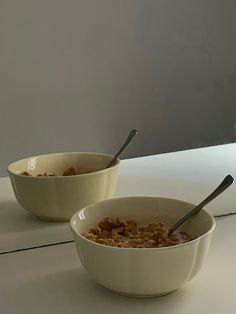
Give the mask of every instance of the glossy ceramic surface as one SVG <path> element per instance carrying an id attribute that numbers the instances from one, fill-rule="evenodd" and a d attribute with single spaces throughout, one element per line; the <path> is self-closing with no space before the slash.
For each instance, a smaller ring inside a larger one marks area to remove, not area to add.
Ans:
<path id="1" fill-rule="evenodd" d="M 115 166 L 104 169 L 113 156 L 104 154 L 72 152 L 70 153 L 62 153 L 43 155 L 32 157 L 17 161 L 8 166 L 8 170 L 13 188 L 16 198 L 22 207 L 29 211 L 39 218 L 54 221 L 68 221 L 77 210 L 94 203 L 111 197 L 115 191 L 118 173 L 118 169 L 120 161 L 118 159 Z M 62 176 L 64 170 L 72 166 L 76 167 L 78 171 L 84 173 L 79 175 L 71 176 Z M 38 177 L 36 175 L 46 173 L 50 174 L 54 173 L 59 176 L 47 177 Z M 27 171 L 33 176 L 24 176 L 19 174 L 23 171 Z"/>
<path id="2" fill-rule="evenodd" d="M 170 226 L 195 205 L 178 200 L 154 197 L 126 197 L 124 198 L 116 198 L 103 201 L 85 208 L 75 213 L 71 219 L 71 227 L 80 259 L 83 266 L 94 280 L 103 286 L 118 293 L 131 296 L 146 297 L 159 296 L 173 292 L 183 286 L 197 274 L 201 268 L 207 253 L 215 223 L 214 218 L 207 211 L 203 210 L 194 218 L 187 222 L 182 227 L 183 230 L 191 234 L 195 239 L 189 242 L 170 247 L 138 249 L 134 248 L 117 248 L 98 244 L 87 239 L 82 236 L 83 232 L 87 231 L 103 219 L 107 217 L 115 218 L 118 217 L 135 220 L 139 224 L 146 224 L 154 222 L 163 222 Z"/>

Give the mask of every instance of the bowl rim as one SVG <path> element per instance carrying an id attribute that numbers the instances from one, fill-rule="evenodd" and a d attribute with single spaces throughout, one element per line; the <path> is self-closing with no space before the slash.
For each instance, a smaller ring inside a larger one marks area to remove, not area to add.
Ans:
<path id="1" fill-rule="evenodd" d="M 44 154 L 31 156 L 21 159 L 15 161 L 9 164 L 7 168 L 7 172 L 11 175 L 25 178 L 30 179 L 40 179 L 38 180 L 53 179 L 51 180 L 66 178 L 74 178 L 92 175 L 105 172 L 111 170 L 109 169 L 114 169 L 118 167 L 121 161 L 119 158 L 116 158 L 116 161 L 115 165 L 108 168 L 100 169 L 102 170 L 94 171 L 89 173 L 79 174 L 71 176 L 64 176 L 60 175 L 54 176 L 25 176 L 15 172 L 9 169 L 13 166 L 13 165 L 19 162 L 26 161 L 32 158 L 43 157 L 59 155 L 68 155 L 72 154 L 87 155 L 104 156 L 113 158 L 114 156 L 109 154 L 92 152 L 78 152 L 75 151 L 71 152 L 63 152 Z"/>
<path id="2" fill-rule="evenodd" d="M 154 248 L 131 248 L 119 247 L 101 244 L 88 239 L 85 237 L 73 227 L 72 222 L 75 220 L 79 213 L 88 208 L 110 200 L 127 199 L 160 199 L 165 200 L 178 201 L 186 204 L 188 205 L 195 206 L 197 206 L 192 203 L 179 199 L 166 197 L 156 196 L 147 196 L 143 195 L 145 196 L 135 196 L 117 197 L 100 201 L 100 202 L 95 203 L 85 207 L 75 212 L 71 218 L 69 224 L 70 228 L 72 231 L 72 233 L 76 235 L 84 241 L 89 243 L 87 244 L 101 247 L 105 249 L 120 250 L 125 251 L 129 250 L 141 252 L 150 251 L 168 250 L 176 248 L 185 246 L 198 241 L 203 238 L 207 236 L 214 231 L 216 224 L 216 222 L 214 216 L 204 208 L 200 211 L 204 211 L 209 217 L 211 221 L 211 226 L 208 231 L 197 237 L 192 240 L 174 245 Z"/>

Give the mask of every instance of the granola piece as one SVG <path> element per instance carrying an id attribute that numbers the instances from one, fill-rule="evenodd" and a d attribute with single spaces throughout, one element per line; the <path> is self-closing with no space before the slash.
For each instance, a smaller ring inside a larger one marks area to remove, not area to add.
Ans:
<path id="1" fill-rule="evenodd" d="M 77 175 L 76 170 L 74 167 L 70 167 L 63 172 L 63 176 L 68 176 Z"/>
<path id="2" fill-rule="evenodd" d="M 91 232 L 85 232 L 84 235 L 86 238 L 92 241 L 96 242 L 97 238 L 97 236 Z"/>
<path id="3" fill-rule="evenodd" d="M 110 232 L 111 230 L 116 228 L 120 226 L 115 222 L 111 220 L 113 219 L 107 218 L 105 218 L 105 219 L 98 224 L 98 225 L 101 229 L 102 230 L 106 230 Z"/>
<path id="4" fill-rule="evenodd" d="M 98 235 L 97 237 L 100 239 L 106 239 L 111 238 L 111 233 L 110 232 L 106 230 L 102 230 Z"/>
<path id="5" fill-rule="evenodd" d="M 51 176 L 55 176 L 55 174 L 47 174 L 47 172 L 43 173 L 45 174 L 38 174 L 37 177 L 44 177 Z"/>
<path id="6" fill-rule="evenodd" d="M 19 174 L 26 176 L 30 176 L 32 175 L 27 172 L 27 171 L 23 171 Z"/>

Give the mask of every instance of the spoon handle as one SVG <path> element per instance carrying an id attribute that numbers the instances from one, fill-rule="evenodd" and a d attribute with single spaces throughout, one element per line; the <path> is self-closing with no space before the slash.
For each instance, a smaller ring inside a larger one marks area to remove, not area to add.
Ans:
<path id="1" fill-rule="evenodd" d="M 133 138 L 137 133 L 138 131 L 136 129 L 132 129 L 129 134 L 127 138 L 124 143 L 116 154 L 106 167 L 107 168 L 108 168 L 114 165 L 118 156 L 119 156 L 128 145 Z"/>
<path id="2" fill-rule="evenodd" d="M 231 175 L 227 175 L 217 188 L 206 198 L 198 205 L 195 207 L 187 214 L 178 221 L 171 227 L 169 231 L 169 235 L 170 235 L 181 225 L 187 220 L 194 215 L 195 215 L 207 204 L 215 198 L 220 194 L 232 184 L 234 180 L 232 176 Z"/>

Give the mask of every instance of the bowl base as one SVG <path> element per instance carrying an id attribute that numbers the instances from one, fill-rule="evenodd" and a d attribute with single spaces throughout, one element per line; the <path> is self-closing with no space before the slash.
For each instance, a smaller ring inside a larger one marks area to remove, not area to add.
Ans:
<path id="1" fill-rule="evenodd" d="M 69 218 L 57 218 L 49 217 L 35 216 L 41 220 L 53 222 L 67 222 L 71 219 Z"/>
<path id="2" fill-rule="evenodd" d="M 122 296 L 134 298 L 153 298 L 165 296 L 173 293 L 177 291 L 177 289 L 168 291 L 166 292 L 154 294 L 139 294 L 125 293 L 112 290 L 109 289 L 109 290 Z"/>

